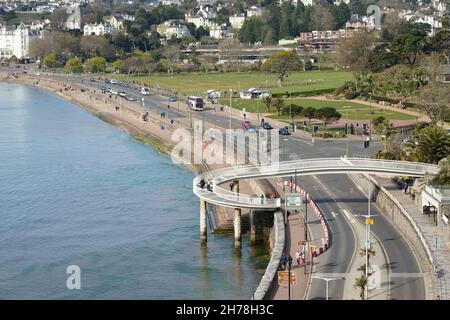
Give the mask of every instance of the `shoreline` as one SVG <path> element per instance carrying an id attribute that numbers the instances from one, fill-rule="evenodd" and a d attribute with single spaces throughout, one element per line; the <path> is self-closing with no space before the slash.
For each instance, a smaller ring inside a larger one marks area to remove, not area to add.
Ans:
<path id="1" fill-rule="evenodd" d="M 0 70 L 0 81 L 7 83 L 11 83 L 25 85 L 44 90 L 76 105 L 80 107 L 101 120 L 125 132 L 136 141 L 142 143 L 155 150 L 162 155 L 169 157 L 173 146 L 175 145 L 167 134 L 163 135 L 158 131 L 160 123 L 164 123 L 168 129 L 169 127 L 168 119 L 165 123 L 164 120 L 154 121 L 154 118 L 150 118 L 148 122 L 153 122 L 153 130 L 146 130 L 136 124 L 126 120 L 121 113 L 119 115 L 106 111 L 100 107 L 101 102 L 95 103 L 98 97 L 91 103 L 86 103 L 82 97 L 86 98 L 83 94 L 73 97 L 74 90 L 70 91 L 58 90 L 58 86 L 64 85 L 64 81 L 59 81 L 50 77 L 38 77 L 28 74 L 23 74 L 15 75 Z M 211 213 L 215 220 L 225 221 L 228 214 L 228 208 L 212 206 Z M 195 175 L 210 168 L 205 164 L 200 165 L 183 162 L 183 165 Z M 210 231 L 215 234 L 230 233 L 227 230 L 227 225 L 218 223 L 215 229 Z M 267 183 L 258 182 L 253 186 L 245 186 L 252 190 L 256 187 L 262 189 L 274 188 L 268 180 Z M 270 240 L 266 239 L 262 242 L 266 250 L 265 257 L 270 257 L 273 249 Z M 81 86 L 77 85 L 77 91 L 80 91 Z M 121 108 L 126 110 L 127 106 L 121 106 Z M 135 111 L 127 110 L 134 114 Z M 170 130 L 164 130 L 166 134 Z M 94 94 L 98 95 L 94 90 Z"/>

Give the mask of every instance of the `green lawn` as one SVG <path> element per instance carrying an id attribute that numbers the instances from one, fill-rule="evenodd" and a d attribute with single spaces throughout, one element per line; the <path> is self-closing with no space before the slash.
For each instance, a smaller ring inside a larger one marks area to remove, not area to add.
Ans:
<path id="1" fill-rule="evenodd" d="M 149 76 L 138 76 L 118 75 L 115 78 L 125 81 L 134 81 L 154 87 L 158 84 L 163 89 L 171 89 L 186 94 L 203 95 L 204 92 L 210 89 L 214 89 L 227 92 L 231 89 L 237 91 L 254 87 L 265 89 L 267 83 L 267 88 L 270 92 L 274 93 L 294 91 L 299 92 L 304 92 L 323 89 L 333 89 L 339 87 L 347 81 L 352 79 L 352 74 L 348 72 L 336 71 L 313 71 L 309 72 L 296 72 L 289 75 L 285 80 L 282 88 L 277 87 L 277 74 L 258 72 L 222 73 L 197 73 L 173 75 L 160 74 Z"/>
<path id="2" fill-rule="evenodd" d="M 306 107 L 322 108 L 327 106 L 336 108 L 342 115 L 342 119 L 355 120 L 369 120 L 369 107 L 370 106 L 349 101 L 337 101 L 331 100 L 327 101 L 312 99 L 292 98 L 294 99 L 284 99 L 286 106 L 292 103 Z M 233 108 L 241 109 L 245 108 L 246 111 L 255 113 L 259 112 L 263 113 L 267 113 L 268 111 L 264 103 L 260 100 L 251 100 L 233 99 L 232 104 Z M 388 119 L 393 120 L 415 120 L 414 116 L 409 115 L 394 111 L 382 109 L 375 105 L 373 105 L 371 111 L 372 118 L 381 115 L 382 115 Z M 286 120 L 286 116 L 277 117 L 275 108 L 271 108 L 272 117 L 282 120 Z M 221 99 L 223 104 L 229 105 L 229 99 Z"/>

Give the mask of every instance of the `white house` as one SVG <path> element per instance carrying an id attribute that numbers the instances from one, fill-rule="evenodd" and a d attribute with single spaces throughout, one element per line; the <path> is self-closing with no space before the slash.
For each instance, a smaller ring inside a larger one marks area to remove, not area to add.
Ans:
<path id="1" fill-rule="evenodd" d="M 157 32 L 161 35 L 169 39 L 173 37 L 177 38 L 181 38 L 190 36 L 190 34 L 189 30 L 186 25 L 180 23 L 179 21 L 175 20 L 169 20 L 157 26 Z"/>
<path id="2" fill-rule="evenodd" d="M 229 19 L 230 25 L 231 23 L 232 28 L 237 30 L 241 29 L 245 21 L 246 17 L 243 15 L 239 15 L 239 17 L 236 13 L 234 16 L 230 16 Z"/>
<path id="3" fill-rule="evenodd" d="M 30 28 L 21 23 L 17 28 L 4 26 L 0 28 L 0 60 L 8 59 L 14 56 L 19 59 L 29 59 L 29 46 L 30 40 L 39 35 L 30 30 Z"/>
<path id="4" fill-rule="evenodd" d="M 114 30 L 112 27 L 103 25 L 102 23 L 98 24 L 97 23 L 95 24 L 86 24 L 83 29 L 84 33 L 84 36 L 88 36 L 92 35 L 101 36 L 103 35 L 112 33 Z"/>
<path id="5" fill-rule="evenodd" d="M 66 21 L 65 26 L 67 30 L 80 30 L 81 28 L 81 15 L 80 8 L 78 4 L 67 7 L 66 12 L 68 15 L 68 17 Z"/>
<path id="6" fill-rule="evenodd" d="M 262 9 L 259 7 L 255 6 L 251 6 L 250 8 L 246 10 L 246 12 L 247 18 L 254 17 L 258 17 L 262 15 Z"/>

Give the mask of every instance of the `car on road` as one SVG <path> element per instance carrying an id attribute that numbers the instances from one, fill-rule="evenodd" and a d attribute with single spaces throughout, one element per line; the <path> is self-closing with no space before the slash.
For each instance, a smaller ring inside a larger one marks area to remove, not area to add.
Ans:
<path id="1" fill-rule="evenodd" d="M 95 78 L 90 78 L 90 82 L 96 82 Z"/>
<path id="2" fill-rule="evenodd" d="M 151 94 L 148 87 L 142 87 L 141 90 L 141 94 L 145 96 L 149 95 Z"/>
<path id="3" fill-rule="evenodd" d="M 116 84 L 119 82 L 117 80 L 111 79 L 110 82 L 112 84 Z"/>
<path id="4" fill-rule="evenodd" d="M 279 135 L 290 135 L 290 133 L 288 127 L 283 127 L 285 128 L 280 128 L 279 131 Z"/>
<path id="5" fill-rule="evenodd" d="M 250 121 L 243 121 L 241 124 L 244 129 L 245 129 L 252 124 L 251 123 Z"/>
<path id="6" fill-rule="evenodd" d="M 270 124 L 271 123 L 265 122 L 263 123 L 262 123 L 261 127 L 264 129 L 269 130 L 273 129 L 272 128 Z"/>
<path id="7" fill-rule="evenodd" d="M 250 133 L 254 133 L 258 131 L 257 130 L 256 126 L 252 125 L 249 125 L 246 129 L 246 131 Z"/>
<path id="8" fill-rule="evenodd" d="M 107 91 L 107 88 L 105 86 L 101 86 L 100 90 L 101 89 L 103 91 Z"/>
<path id="9" fill-rule="evenodd" d="M 113 94 L 117 95 L 120 93 L 114 89 L 110 89 L 110 93 Z"/>
<path id="10" fill-rule="evenodd" d="M 126 95 L 125 98 L 126 100 L 131 101 L 136 101 L 136 98 L 132 96 Z"/>
<path id="11" fill-rule="evenodd" d="M 177 98 L 175 97 L 170 97 L 169 100 L 171 102 L 176 102 L 177 100 Z"/>
<path id="12" fill-rule="evenodd" d="M 126 92 L 122 91 L 120 93 L 119 91 L 119 96 L 124 97 L 125 97 L 127 96 Z"/>

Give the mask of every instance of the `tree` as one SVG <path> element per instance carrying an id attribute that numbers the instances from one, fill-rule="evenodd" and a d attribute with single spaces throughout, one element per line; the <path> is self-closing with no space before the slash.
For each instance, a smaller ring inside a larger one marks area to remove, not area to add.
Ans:
<path id="1" fill-rule="evenodd" d="M 262 99 L 268 111 L 269 114 L 270 112 L 270 108 L 272 104 L 272 97 L 269 95 L 265 96 L 264 95 L 263 99 Z"/>
<path id="2" fill-rule="evenodd" d="M 166 46 L 163 51 L 163 54 L 164 56 L 167 60 L 169 64 L 169 67 L 168 72 L 171 74 L 173 74 L 174 70 L 174 63 L 178 58 L 179 49 L 179 45 L 174 44 L 172 45 Z"/>
<path id="3" fill-rule="evenodd" d="M 322 6 L 318 5 L 320 6 L 313 7 L 312 22 L 312 26 L 311 26 L 313 30 L 328 30 L 333 29 L 336 24 L 336 22 L 333 16 L 330 11 L 327 7 Z"/>
<path id="4" fill-rule="evenodd" d="M 64 67 L 65 72 L 72 73 L 81 73 L 83 69 L 82 63 L 80 59 L 78 58 L 70 58 L 66 63 Z"/>
<path id="5" fill-rule="evenodd" d="M 432 50 L 442 54 L 445 59 L 447 64 L 450 64 L 450 30 L 443 30 L 439 32 L 435 35 L 435 36 L 431 38 L 430 42 L 431 48 Z"/>
<path id="6" fill-rule="evenodd" d="M 368 280 L 366 276 L 365 275 L 361 275 L 361 276 L 355 279 L 355 282 L 354 287 L 360 289 L 360 297 L 363 301 L 364 300 L 365 290 L 366 285 L 368 284 Z"/>
<path id="7" fill-rule="evenodd" d="M 313 107 L 306 107 L 302 112 L 302 116 L 306 117 L 309 121 L 309 125 L 311 122 L 311 121 L 314 117 L 316 113 L 316 109 Z"/>
<path id="8" fill-rule="evenodd" d="M 364 31 L 366 32 L 359 32 L 353 35 L 353 37 L 343 40 L 336 52 L 336 60 L 341 67 L 350 69 L 355 74 L 357 81 L 366 79 L 370 69 L 369 61 L 372 55 L 372 51 L 375 46 L 377 39 L 373 33 Z"/>
<path id="9" fill-rule="evenodd" d="M 38 38 L 37 37 L 30 40 L 29 47 L 30 56 L 40 58 L 42 58 L 48 55 L 52 52 L 53 41 L 53 37 L 51 35 L 47 34 L 43 36 Z"/>
<path id="10" fill-rule="evenodd" d="M 430 82 L 435 82 L 440 73 L 442 69 L 442 65 L 444 64 L 444 59 L 442 55 L 438 53 L 433 51 L 430 55 L 425 55 L 421 56 L 421 60 L 420 63 L 421 67 L 425 74 L 426 75 L 427 75 Z"/>
<path id="11" fill-rule="evenodd" d="M 387 69 L 382 72 L 373 75 L 372 87 L 373 91 L 381 95 L 392 97 L 397 97 L 403 100 L 408 96 L 410 96 L 417 86 L 417 82 L 414 77 L 413 70 L 409 66 L 403 65 L 397 65 Z"/>
<path id="12" fill-rule="evenodd" d="M 112 48 L 110 44 L 109 40 L 104 37 L 100 36 L 84 36 L 80 41 L 80 48 L 83 53 L 86 57 L 94 57 L 96 56 L 111 57 L 113 52 Z"/>
<path id="13" fill-rule="evenodd" d="M 340 119 L 342 115 L 334 108 L 332 107 L 324 107 L 316 110 L 314 117 L 323 121 L 324 123 L 325 128 L 326 128 L 328 123 L 332 121 L 336 121 Z"/>
<path id="14" fill-rule="evenodd" d="M 124 71 L 124 65 L 123 60 L 119 59 L 118 59 L 113 62 L 112 66 L 115 72 L 116 72 L 120 73 Z"/>
<path id="15" fill-rule="evenodd" d="M 88 72 L 95 73 L 100 72 L 104 72 L 106 67 L 106 62 L 105 58 L 101 57 L 95 57 L 88 59 L 85 64 L 85 70 Z"/>
<path id="16" fill-rule="evenodd" d="M 51 25 L 52 29 L 58 31 L 62 31 L 65 29 L 65 25 L 68 17 L 68 15 L 66 11 L 66 7 L 62 7 L 64 8 L 58 8 L 54 10 L 50 16 Z"/>
<path id="17" fill-rule="evenodd" d="M 425 40 L 427 35 L 425 31 L 415 30 L 413 32 L 406 34 L 401 34 L 396 36 L 391 43 L 390 47 L 392 51 L 398 55 L 402 60 L 411 65 L 415 64 L 418 56 L 423 50 L 425 44 Z"/>
<path id="18" fill-rule="evenodd" d="M 447 85 L 443 84 L 436 83 L 432 83 L 428 85 L 421 88 L 419 93 L 419 97 L 422 105 L 424 105 L 427 115 L 431 118 L 433 125 L 441 121 L 448 119 L 450 111 L 450 91 Z"/>
<path id="19" fill-rule="evenodd" d="M 289 104 L 289 105 L 284 107 L 282 110 L 282 115 L 288 115 L 291 119 L 292 123 L 294 123 L 294 118 L 297 116 L 301 115 L 303 111 L 303 107 L 299 105 L 293 104 Z"/>
<path id="20" fill-rule="evenodd" d="M 297 70 L 301 69 L 301 62 L 298 56 L 294 52 L 288 51 L 281 51 L 273 55 L 262 65 L 261 69 L 268 72 L 277 73 L 278 77 L 278 86 L 282 88 L 282 83 L 285 77 L 287 77 L 291 71 Z"/>
<path id="21" fill-rule="evenodd" d="M 284 106 L 284 101 L 281 97 L 277 97 L 273 100 L 272 105 L 276 108 L 277 112 L 277 115 L 280 116 L 283 109 L 285 105 Z"/>
<path id="22" fill-rule="evenodd" d="M 447 132 L 441 128 L 437 126 L 431 126 L 420 130 L 417 140 L 416 156 L 418 161 L 429 163 L 436 164 L 442 159 L 448 157 L 450 153 L 450 137 Z"/>
<path id="23" fill-rule="evenodd" d="M 351 11 L 347 4 L 345 2 L 341 2 L 338 6 L 334 5 L 331 8 L 331 13 L 333 17 L 335 23 L 334 25 L 334 29 L 340 29 L 344 27 L 346 22 L 350 20 L 351 16 Z"/>
<path id="24" fill-rule="evenodd" d="M 56 68 L 60 67 L 60 64 L 55 55 L 56 54 L 49 54 L 44 58 L 43 63 L 44 67 L 49 68 Z"/>

